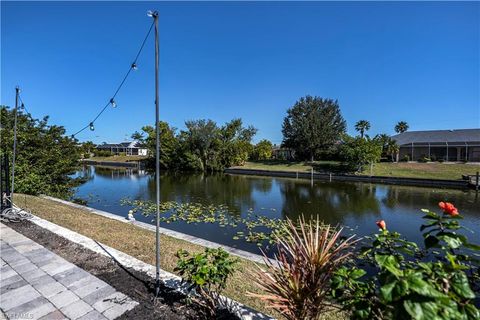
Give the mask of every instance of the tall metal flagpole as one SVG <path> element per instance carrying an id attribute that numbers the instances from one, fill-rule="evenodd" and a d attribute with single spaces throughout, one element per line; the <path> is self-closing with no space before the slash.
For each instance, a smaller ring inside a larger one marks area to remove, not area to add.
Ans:
<path id="1" fill-rule="evenodd" d="M 20 89 L 17 85 L 16 90 L 15 106 L 14 115 L 14 134 L 12 162 L 11 186 L 11 192 L 10 197 L 11 205 L 13 206 L 14 189 L 15 171 L 16 152 L 17 142 L 17 122 L 18 106 L 18 102 Z"/>
<path id="2" fill-rule="evenodd" d="M 159 116 L 159 40 L 158 19 L 159 15 L 157 11 L 153 12 L 149 11 L 148 15 L 153 17 L 155 26 L 155 93 L 156 127 L 156 171 L 155 175 L 156 179 L 156 271 L 155 294 L 157 296 L 159 295 L 160 287 L 160 235 L 159 231 L 160 223 L 160 139 Z"/>

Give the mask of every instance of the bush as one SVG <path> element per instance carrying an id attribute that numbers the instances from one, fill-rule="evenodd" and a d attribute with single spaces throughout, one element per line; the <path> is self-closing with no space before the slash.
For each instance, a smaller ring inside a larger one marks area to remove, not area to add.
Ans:
<path id="1" fill-rule="evenodd" d="M 105 150 L 95 150 L 94 153 L 95 156 L 98 157 L 108 157 L 113 156 L 113 153 L 111 151 Z"/>
<path id="2" fill-rule="evenodd" d="M 353 243 L 351 238 L 337 242 L 340 238 L 341 230 L 336 231 L 328 226 L 321 226 L 317 216 L 317 221 L 306 222 L 301 217 L 298 228 L 288 219 L 287 224 L 287 229 L 283 236 L 277 239 L 278 247 L 278 255 L 275 264 L 265 256 L 266 270 L 261 268 L 256 272 L 254 280 L 266 294 L 257 294 L 249 293 L 249 295 L 257 297 L 266 302 L 267 306 L 280 312 L 286 319 L 297 320 L 317 319 L 330 305 L 327 301 L 330 280 L 334 273 L 352 252 L 347 251 Z"/>
<path id="3" fill-rule="evenodd" d="M 423 156 L 417 161 L 421 163 L 426 163 L 431 161 L 431 159 L 425 156 Z"/>
<path id="4" fill-rule="evenodd" d="M 401 159 L 401 161 L 405 162 L 409 162 L 410 160 L 410 156 L 407 154 L 405 154 Z"/>
<path id="5" fill-rule="evenodd" d="M 376 222 L 381 231 L 373 236 L 369 245 L 362 249 L 362 254 L 350 265 L 344 266 L 337 271 L 332 282 L 332 297 L 348 311 L 353 319 L 480 319 L 480 313 L 473 302 L 476 296 L 471 286 L 478 285 L 479 266 L 477 260 L 467 255 L 468 250 L 477 251 L 480 247 L 469 243 L 466 237 L 457 233 L 461 227 L 458 222 L 461 217 L 453 204 L 440 202 L 443 211 L 442 215 L 423 209 L 425 222 L 420 229 L 423 233 L 425 249 L 421 251 L 416 244 L 402 239 L 399 233 L 388 231 L 384 221 Z M 365 269 L 369 269 L 369 275 Z"/>
<path id="6" fill-rule="evenodd" d="M 188 252 L 180 249 L 177 253 L 177 265 L 174 271 L 178 272 L 182 277 L 182 281 L 190 282 L 189 293 L 189 297 L 201 306 L 205 313 L 206 318 L 215 318 L 217 311 L 221 305 L 219 300 L 221 293 L 225 288 L 228 277 L 232 275 L 239 259 L 231 258 L 229 254 L 221 248 L 215 249 L 206 248 L 204 252 L 192 255 Z"/>

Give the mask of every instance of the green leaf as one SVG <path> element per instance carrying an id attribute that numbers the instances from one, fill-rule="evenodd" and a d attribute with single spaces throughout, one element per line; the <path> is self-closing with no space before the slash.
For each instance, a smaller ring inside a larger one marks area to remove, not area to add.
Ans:
<path id="1" fill-rule="evenodd" d="M 410 275 L 409 275 L 407 280 L 410 288 L 413 291 L 423 296 L 435 298 L 444 298 L 447 296 L 435 289 L 431 284 L 427 282 L 422 279 L 422 274 L 420 273 L 414 273 Z"/>
<path id="2" fill-rule="evenodd" d="M 397 277 L 399 277 L 403 276 L 403 272 L 398 267 L 398 263 L 395 258 L 395 257 L 391 255 L 387 255 L 375 254 L 375 259 L 378 265 L 383 269 L 385 269 Z"/>
<path id="3" fill-rule="evenodd" d="M 438 310 L 438 306 L 433 302 L 414 302 L 410 300 L 406 300 L 403 304 L 405 309 L 413 319 L 418 320 L 426 320 L 441 319 L 437 316 Z"/>
<path id="4" fill-rule="evenodd" d="M 397 281 L 393 281 L 385 285 L 380 288 L 380 292 L 383 299 L 387 302 L 391 302 L 392 300 L 392 292 L 397 283 Z"/>
<path id="5" fill-rule="evenodd" d="M 361 269 L 357 269 L 353 270 L 350 274 L 350 276 L 352 279 L 356 279 L 360 278 L 366 274 L 366 271 L 365 271 Z"/>
<path id="6" fill-rule="evenodd" d="M 462 240 L 457 237 L 449 235 L 439 235 L 438 238 L 446 242 L 449 247 L 453 249 L 457 249 L 458 248 L 462 245 Z"/>
<path id="7" fill-rule="evenodd" d="M 470 288 L 467 276 L 462 272 L 458 272 L 453 275 L 453 276 L 451 280 L 453 290 L 459 295 L 464 298 L 469 299 L 473 299 L 476 297 L 475 296 L 474 292 Z"/>

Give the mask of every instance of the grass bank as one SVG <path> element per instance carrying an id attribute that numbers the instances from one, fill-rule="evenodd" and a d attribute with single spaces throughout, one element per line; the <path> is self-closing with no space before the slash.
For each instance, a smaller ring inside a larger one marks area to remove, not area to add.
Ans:
<path id="1" fill-rule="evenodd" d="M 99 161 L 119 162 L 127 162 L 138 161 L 143 160 L 147 158 L 147 156 L 143 156 L 133 155 L 129 156 L 121 155 L 112 155 L 114 156 L 100 157 L 92 157 L 84 160 Z"/>
<path id="2" fill-rule="evenodd" d="M 29 209 L 35 215 L 98 241 L 132 256 L 149 264 L 155 264 L 155 233 L 135 226 L 92 214 L 85 210 L 72 207 L 47 199 L 25 195 L 18 195 L 15 202 L 23 208 Z M 245 292 L 260 292 L 253 282 L 252 272 L 256 267 L 253 262 L 239 258 L 238 269 L 229 281 L 224 294 L 229 297 L 265 313 L 278 317 L 279 315 L 266 308 L 259 299 L 248 297 Z M 186 241 L 166 236 L 161 234 L 161 268 L 172 273 L 177 261 L 175 254 L 180 248 L 192 252 L 201 252 L 204 248 Z M 333 312 L 325 315 L 324 320 L 334 320 L 347 319 L 341 313 Z"/>
<path id="3" fill-rule="evenodd" d="M 480 164 L 440 163 L 424 163 L 404 162 L 394 163 L 382 162 L 374 165 L 371 174 L 377 176 L 435 179 L 460 180 L 463 175 L 473 175 L 480 170 Z M 269 161 L 247 162 L 244 166 L 234 167 L 235 168 L 258 170 L 283 171 L 288 171 L 309 172 L 313 167 L 316 172 L 350 173 L 341 162 L 333 161 L 299 162 L 277 161 Z M 370 170 L 368 167 L 361 175 L 370 175 Z"/>

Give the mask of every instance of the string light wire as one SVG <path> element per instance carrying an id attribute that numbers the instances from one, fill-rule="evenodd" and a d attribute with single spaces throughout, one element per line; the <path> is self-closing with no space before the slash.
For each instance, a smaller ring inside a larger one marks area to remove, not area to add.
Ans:
<path id="1" fill-rule="evenodd" d="M 129 69 L 120 83 L 113 95 L 109 99 L 108 103 L 103 107 L 93 120 L 72 135 L 72 139 L 73 138 L 80 133 L 89 128 L 93 131 L 94 127 L 93 125 L 98 118 L 104 113 L 108 106 L 112 105 L 112 106 L 116 105 L 115 98 L 123 86 L 125 82 L 130 74 L 132 70 L 137 70 L 137 61 L 144 47 L 154 25 L 153 21 L 136 55 L 134 60 Z"/>

